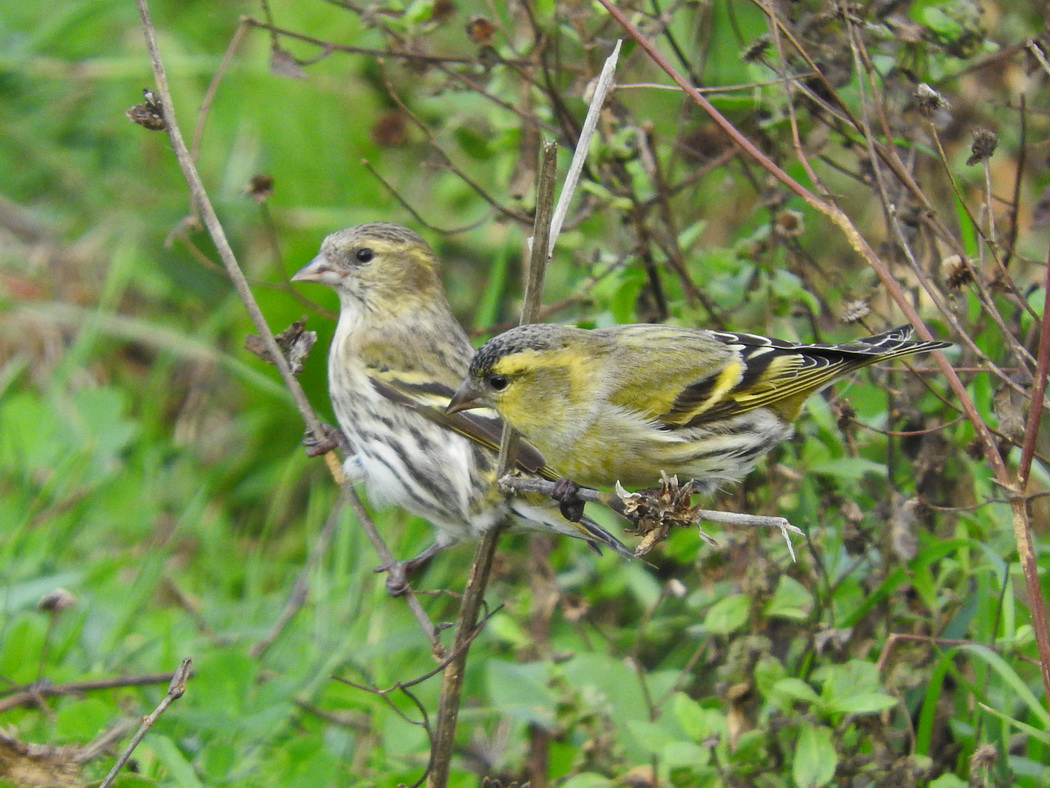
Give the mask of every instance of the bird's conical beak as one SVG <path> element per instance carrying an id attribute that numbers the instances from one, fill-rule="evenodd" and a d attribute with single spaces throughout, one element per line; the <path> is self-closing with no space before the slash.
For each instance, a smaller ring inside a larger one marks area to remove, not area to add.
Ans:
<path id="1" fill-rule="evenodd" d="M 462 411 L 474 408 L 482 407 L 481 397 L 481 393 L 476 387 L 473 381 L 468 379 L 455 393 L 446 409 L 446 414 L 453 414 Z"/>
<path id="2" fill-rule="evenodd" d="M 310 282 L 317 282 L 332 285 L 337 283 L 341 278 L 340 274 L 329 262 L 325 254 L 319 254 L 291 277 L 291 281 Z"/>

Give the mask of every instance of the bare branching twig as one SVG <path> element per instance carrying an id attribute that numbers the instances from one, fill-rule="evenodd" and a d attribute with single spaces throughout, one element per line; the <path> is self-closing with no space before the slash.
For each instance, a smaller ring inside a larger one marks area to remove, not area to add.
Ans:
<path id="1" fill-rule="evenodd" d="M 166 74 L 157 44 L 156 34 L 146 0 L 136 0 L 171 143 L 190 192 L 194 209 L 200 214 L 239 297 L 248 313 L 266 351 L 275 365 L 309 431 L 318 442 L 325 439 L 324 431 L 265 319 L 228 241 L 225 232 L 211 203 L 178 125 Z M 385 565 L 393 567 L 395 560 L 342 469 L 341 461 L 335 451 L 325 453 L 325 461 L 333 477 L 342 490 L 363 529 Z M 413 594 L 407 592 L 405 599 L 417 622 L 429 640 L 435 654 L 443 653 L 443 648 L 435 627 Z"/>
<path id="2" fill-rule="evenodd" d="M 108 788 L 116 778 L 119 772 L 130 758 L 135 749 L 153 725 L 172 703 L 182 697 L 185 691 L 186 684 L 190 676 L 191 660 L 187 657 L 180 664 L 173 675 L 166 694 L 154 711 L 144 717 L 139 728 L 100 785 L 100 788 Z"/>

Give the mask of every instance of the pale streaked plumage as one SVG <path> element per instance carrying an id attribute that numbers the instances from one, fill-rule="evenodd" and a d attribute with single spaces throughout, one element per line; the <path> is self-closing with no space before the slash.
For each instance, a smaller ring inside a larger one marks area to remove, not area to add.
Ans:
<path id="1" fill-rule="evenodd" d="M 477 351 L 466 379 L 448 409 L 454 413 L 476 406 L 491 406 L 542 453 L 551 468 L 585 486 L 658 484 L 661 471 L 696 480 L 695 488 L 702 491 L 743 477 L 762 455 L 793 434 L 793 422 L 807 397 L 855 369 L 885 360 L 946 347 L 948 342 L 909 342 L 910 328 L 900 328 L 876 336 L 837 345 L 791 343 L 748 334 L 647 324 L 623 325 L 591 330 L 561 325 L 543 324 L 518 327 L 491 339 Z"/>
<path id="2" fill-rule="evenodd" d="M 438 259 L 426 243 L 415 233 L 396 224 L 374 223 L 341 230 L 325 238 L 318 256 L 292 278 L 328 284 L 339 293 L 340 314 L 329 357 L 329 386 L 336 417 L 354 452 L 345 465 L 350 476 L 363 482 L 372 502 L 396 504 L 431 521 L 437 527 L 440 546 L 485 532 L 511 513 L 520 524 L 574 536 L 630 554 L 615 538 L 586 518 L 579 523 L 569 522 L 552 502 L 540 496 L 504 498 L 495 486 L 496 456 L 492 447 L 498 444 L 501 426 L 492 413 L 445 415 L 445 405 L 465 373 L 474 350 L 449 308 L 438 274 Z M 519 452 L 519 464 L 549 478 L 555 478 L 530 447 Z"/>

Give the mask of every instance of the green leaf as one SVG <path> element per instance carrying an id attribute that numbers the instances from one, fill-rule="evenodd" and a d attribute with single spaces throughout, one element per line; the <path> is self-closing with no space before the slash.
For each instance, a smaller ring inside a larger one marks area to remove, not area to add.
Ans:
<path id="1" fill-rule="evenodd" d="M 643 719 L 632 719 L 626 721 L 628 730 L 641 748 L 650 755 L 656 755 L 661 753 L 670 741 L 674 741 L 674 734 L 663 724 Z"/>
<path id="2" fill-rule="evenodd" d="M 157 782 L 144 776 L 127 773 L 120 773 L 112 784 L 113 788 L 156 788 Z"/>
<path id="3" fill-rule="evenodd" d="M 676 692 L 672 699 L 671 706 L 675 718 L 685 734 L 695 741 L 699 741 L 714 735 L 721 737 L 725 736 L 728 730 L 725 715 L 718 711 L 701 707 L 697 702 L 682 692 Z"/>
<path id="4" fill-rule="evenodd" d="M 503 660 L 489 660 L 486 678 L 489 696 L 499 713 L 524 722 L 548 727 L 553 724 L 557 698 L 548 685 L 550 674 L 549 662 L 516 663 Z"/>
<path id="5" fill-rule="evenodd" d="M 111 705 L 96 698 L 88 698 L 60 707 L 55 716 L 55 734 L 59 740 L 69 742 L 82 742 L 89 741 L 99 735 L 112 719 L 113 711 Z"/>
<path id="6" fill-rule="evenodd" d="M 1024 703 L 1028 710 L 1039 722 L 1044 729 L 1050 729 L 1050 713 L 1040 702 L 1017 673 L 1001 656 L 985 646 L 978 644 L 967 644 L 958 647 L 958 650 L 970 653 L 987 663 L 1003 680 L 1015 696 Z"/>
<path id="7" fill-rule="evenodd" d="M 491 159 L 493 154 L 490 146 L 489 137 L 465 125 L 461 125 L 454 130 L 453 135 L 465 153 L 477 160 L 486 160 Z"/>
<path id="8" fill-rule="evenodd" d="M 808 472 L 829 476 L 847 481 L 855 482 L 861 480 L 865 475 L 870 474 L 884 477 L 886 473 L 885 465 L 874 461 L 859 457 L 835 457 L 822 462 L 815 463 L 809 466 Z"/>
<path id="9" fill-rule="evenodd" d="M 782 663 L 774 657 L 768 655 L 759 659 L 754 669 L 754 677 L 759 693 L 768 696 L 778 682 L 787 677 L 787 672 Z"/>
<path id="10" fill-rule="evenodd" d="M 800 679 L 794 678 L 785 678 L 778 681 L 770 688 L 769 696 L 772 701 L 786 710 L 790 708 L 794 702 L 799 701 L 811 705 L 817 705 L 820 699 L 816 691 L 809 685 Z"/>
<path id="11" fill-rule="evenodd" d="M 797 620 L 803 620 L 808 617 L 813 602 L 811 593 L 798 581 L 787 575 L 782 575 L 773 596 L 766 605 L 765 614 L 770 617 L 776 617 Z"/>
<path id="12" fill-rule="evenodd" d="M 823 708 L 826 713 L 869 714 L 879 712 L 896 706 L 898 702 L 894 697 L 883 693 L 862 692 L 849 695 L 839 696 L 824 704 Z"/>
<path id="13" fill-rule="evenodd" d="M 751 604 L 751 598 L 745 594 L 734 594 L 714 604 L 707 613 L 704 620 L 704 626 L 710 633 L 725 635 L 743 627 L 748 622 Z"/>
<path id="14" fill-rule="evenodd" d="M 826 727 L 806 725 L 800 731 L 796 746 L 792 767 L 793 780 L 798 788 L 818 788 L 829 783 L 833 779 L 838 759 L 832 740 L 832 731 Z"/>
<path id="15" fill-rule="evenodd" d="M 586 772 L 575 775 L 563 784 L 561 788 L 615 788 L 618 784 L 599 774 L 590 772 Z"/>
<path id="16" fill-rule="evenodd" d="M 951 773 L 945 773 L 930 782 L 927 788 L 967 788 L 968 782 Z"/>
<path id="17" fill-rule="evenodd" d="M 172 778 L 168 783 L 180 786 L 180 788 L 203 788 L 203 783 L 199 780 L 193 767 L 176 745 L 170 738 L 162 735 L 148 735 L 145 741 L 147 746 L 156 756 L 159 762 L 164 765 Z"/>
<path id="18" fill-rule="evenodd" d="M 530 636 L 518 621 L 511 616 L 504 613 L 497 613 L 488 622 L 487 629 L 490 634 L 505 643 L 519 647 L 525 646 L 530 641 Z"/>
<path id="19" fill-rule="evenodd" d="M 703 766 L 709 763 L 711 758 L 711 748 L 703 747 L 691 742 L 677 741 L 666 742 L 659 754 L 661 763 L 672 769 L 685 769 L 689 771 L 695 771 L 697 767 Z"/>
<path id="20" fill-rule="evenodd" d="M 980 707 L 991 714 L 1026 734 L 1047 745 L 1050 745 L 1050 733 L 1046 730 L 1037 728 L 1014 718 L 981 702 Z"/>

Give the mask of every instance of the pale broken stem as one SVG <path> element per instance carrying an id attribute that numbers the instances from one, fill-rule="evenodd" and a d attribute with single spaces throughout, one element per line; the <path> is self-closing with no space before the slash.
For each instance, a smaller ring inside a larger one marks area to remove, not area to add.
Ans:
<path id="1" fill-rule="evenodd" d="M 143 718 L 141 725 L 98 788 L 106 788 L 111 785 L 138 745 L 156 721 L 172 703 L 183 695 L 190 674 L 191 658 L 184 658 L 174 673 L 165 696 L 155 709 L 150 714 Z"/>
<path id="2" fill-rule="evenodd" d="M 311 434 L 319 441 L 324 439 L 325 434 L 303 390 L 276 342 L 235 256 L 211 202 L 177 123 L 166 73 L 160 56 L 155 30 L 146 0 L 136 0 L 170 142 L 189 190 L 195 211 L 199 213 L 244 307 Z M 323 456 L 331 474 L 342 490 L 365 534 L 386 566 L 393 566 L 396 562 L 343 471 L 341 461 L 333 450 Z M 407 592 L 405 600 L 417 622 L 430 642 L 434 654 L 440 659 L 444 651 L 435 626 L 414 595 Z"/>
<path id="3" fill-rule="evenodd" d="M 805 537 L 805 532 L 793 525 L 785 518 L 777 516 L 765 516 L 705 509 L 693 509 L 693 523 L 708 522 L 718 523 L 733 527 L 747 527 L 770 528 L 779 530 L 785 538 L 792 561 L 797 560 L 789 534 L 796 534 Z M 502 489 L 515 492 L 538 492 L 552 497 L 557 483 L 542 479 L 513 476 L 502 476 L 499 482 Z M 576 493 L 577 497 L 583 501 L 597 503 L 611 509 L 627 519 L 632 519 L 626 509 L 624 500 L 614 493 L 605 492 L 581 486 Z"/>
<path id="4" fill-rule="evenodd" d="M 550 225 L 549 257 L 560 233 L 572 199 L 574 195 L 597 123 L 607 95 L 612 85 L 622 41 L 617 39 L 613 51 L 606 60 L 596 83 L 595 88 L 565 180 Z"/>

